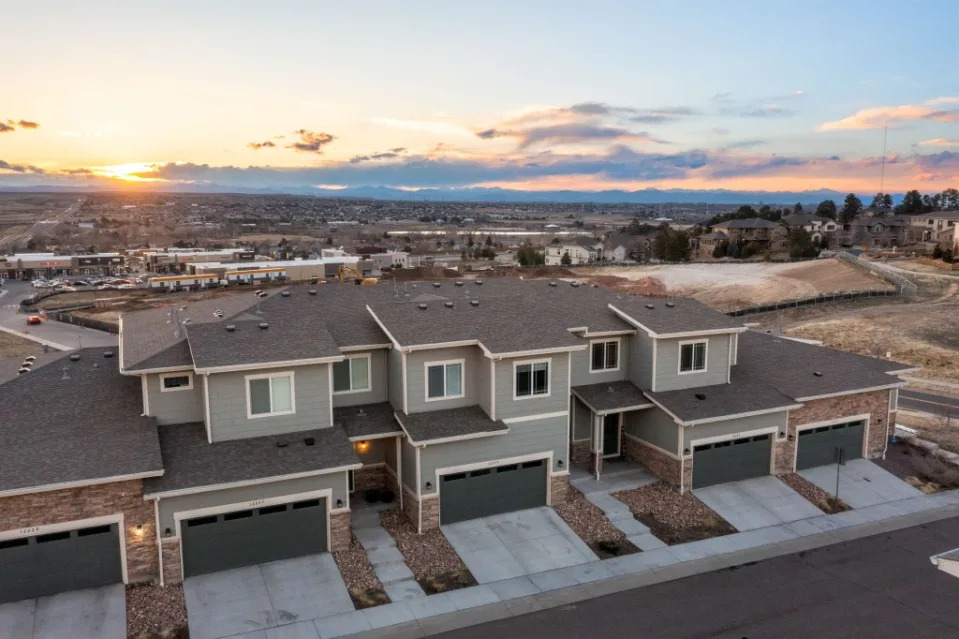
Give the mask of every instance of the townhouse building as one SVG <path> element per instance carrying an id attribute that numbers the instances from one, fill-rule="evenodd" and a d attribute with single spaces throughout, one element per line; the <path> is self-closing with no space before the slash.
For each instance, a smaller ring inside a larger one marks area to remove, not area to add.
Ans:
<path id="1" fill-rule="evenodd" d="M 499 278 L 419 283 L 403 286 L 298 285 L 259 296 L 245 293 L 126 314 L 121 319 L 119 351 L 84 349 L 39 360 L 0 388 L 0 602 L 109 583 L 154 580 L 167 584 L 204 573 L 344 548 L 351 542 L 350 509 L 368 488 L 387 489 L 418 531 L 512 510 L 561 503 L 567 495 L 570 465 L 580 465 L 599 478 L 609 460 L 625 458 L 646 468 L 679 491 L 834 462 L 837 448 L 847 457 L 882 457 L 895 416 L 899 374 L 913 369 L 901 364 L 849 354 L 757 332 L 693 300 L 636 297 L 570 282 Z"/>
<path id="2" fill-rule="evenodd" d="M 546 247 L 545 262 L 547 266 L 562 264 L 564 256 L 569 255 L 569 265 L 583 265 L 593 263 L 604 259 L 604 246 L 603 242 L 588 237 L 578 237 L 573 239 L 564 241 L 558 244 L 551 244 Z"/>

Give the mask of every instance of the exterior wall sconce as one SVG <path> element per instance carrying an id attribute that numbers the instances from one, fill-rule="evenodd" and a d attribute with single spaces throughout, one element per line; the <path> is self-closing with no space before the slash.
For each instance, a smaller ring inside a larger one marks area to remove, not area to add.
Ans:
<path id="1" fill-rule="evenodd" d="M 343 506 L 343 500 L 338 498 L 336 502 L 337 508 L 342 508 Z"/>
<path id="2" fill-rule="evenodd" d="M 135 528 L 135 533 L 137 537 L 142 537 L 144 534 L 144 530 L 142 522 L 141 524 L 137 524 Z"/>
<path id="3" fill-rule="evenodd" d="M 782 431 L 780 431 L 778 437 L 779 435 L 779 439 L 783 439 L 786 437 L 786 433 Z"/>
<path id="4" fill-rule="evenodd" d="M 428 490 L 432 490 L 432 483 L 429 481 L 427 481 L 425 485 L 427 491 Z"/>
<path id="5" fill-rule="evenodd" d="M 690 450 L 689 448 L 685 448 L 683 452 L 685 456 L 686 455 L 689 455 L 691 451 Z"/>
<path id="6" fill-rule="evenodd" d="M 564 467 L 564 463 L 562 459 L 558 459 L 560 460 L 557 460 L 557 464 L 558 468 L 562 469 Z"/>
<path id="7" fill-rule="evenodd" d="M 787 441 L 794 441 L 794 436 L 793 434 L 789 434 L 787 439 L 789 440 Z"/>
<path id="8" fill-rule="evenodd" d="M 171 528 L 167 527 L 164 532 L 164 536 L 168 537 L 172 536 L 172 532 Z"/>
<path id="9" fill-rule="evenodd" d="M 356 445 L 357 452 L 361 453 L 365 453 L 369 448 L 369 441 L 358 441 Z"/>

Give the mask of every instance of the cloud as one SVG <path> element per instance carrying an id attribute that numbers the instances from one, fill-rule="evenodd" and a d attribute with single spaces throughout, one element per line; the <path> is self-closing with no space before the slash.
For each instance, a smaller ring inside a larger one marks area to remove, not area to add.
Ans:
<path id="1" fill-rule="evenodd" d="M 372 119 L 372 123 L 377 125 L 406 130 L 429 133 L 437 135 L 461 137 L 462 138 L 473 138 L 473 132 L 467 127 L 447 121 L 438 120 L 397 119 L 393 118 L 376 117 Z"/>
<path id="2" fill-rule="evenodd" d="M 85 168 L 77 168 L 73 169 L 62 170 L 58 172 L 64 175 L 75 176 L 87 176 L 94 175 L 94 173 L 91 169 Z"/>
<path id="3" fill-rule="evenodd" d="M 911 121 L 933 121 L 943 123 L 959 123 L 959 108 L 939 108 L 943 105 L 959 104 L 959 98 L 953 97 L 940 97 L 928 101 L 921 105 L 914 105 L 910 104 L 891 107 L 878 107 L 860 110 L 848 117 L 839 120 L 826 122 L 817 127 L 817 131 L 854 130 L 861 130 L 880 129 L 888 125 Z"/>
<path id="4" fill-rule="evenodd" d="M 398 157 L 406 151 L 405 147 L 397 147 L 385 152 L 381 152 L 364 155 L 355 155 L 348 161 L 352 164 L 357 164 L 362 162 L 394 159 Z"/>
<path id="5" fill-rule="evenodd" d="M 39 123 L 31 121 L 24 120 L 20 120 L 18 123 L 21 128 L 28 129 L 36 129 L 40 127 Z"/>
<path id="6" fill-rule="evenodd" d="M 13 164 L 3 160 L 0 160 L 0 171 L 8 171 L 18 173 L 46 174 L 44 170 L 36 166 L 19 164 Z"/>
<path id="7" fill-rule="evenodd" d="M 293 132 L 299 136 L 299 141 L 289 145 L 285 148 L 290 148 L 300 152 L 307 152 L 321 154 L 323 153 L 322 147 L 330 143 L 336 139 L 333 135 L 321 132 L 313 132 L 306 129 L 299 129 Z"/>
<path id="8" fill-rule="evenodd" d="M 260 143 L 254 142 L 249 143 L 245 146 L 254 150 L 259 150 L 263 148 L 271 148 L 277 145 L 273 142 L 269 140 Z"/>
<path id="9" fill-rule="evenodd" d="M 959 139 L 934 138 L 935 139 L 924 140 L 919 142 L 918 145 L 933 146 L 959 146 Z"/>
<path id="10" fill-rule="evenodd" d="M 0 123 L 0 133 L 10 132 L 15 130 L 15 127 L 12 126 L 8 124 L 1 122 Z"/>
<path id="11" fill-rule="evenodd" d="M 622 127 L 596 125 L 587 123 L 567 123 L 510 130 L 490 129 L 478 132 L 477 136 L 483 139 L 502 137 L 509 137 L 518 140 L 518 150 L 524 150 L 533 145 L 544 144 L 561 145 L 582 143 L 595 141 L 636 142 L 648 143 L 653 142 L 663 143 L 645 131 L 635 132 Z"/>
<path id="12" fill-rule="evenodd" d="M 795 115 L 795 111 L 788 109 L 776 104 L 765 104 L 767 105 L 747 106 L 735 108 L 725 108 L 720 110 L 723 114 L 749 118 L 763 118 L 786 117 Z"/>
<path id="13" fill-rule="evenodd" d="M 769 141 L 768 140 L 762 139 L 746 139 L 732 142 L 725 145 L 724 148 L 729 149 L 751 148 L 765 144 Z"/>
<path id="14" fill-rule="evenodd" d="M 811 160 L 802 158 L 778 156 L 771 157 L 741 158 L 730 157 L 726 158 L 717 158 L 709 170 L 709 175 L 715 178 L 727 178 L 758 175 L 787 167 L 799 167 L 808 164 Z"/>
<path id="15" fill-rule="evenodd" d="M 713 95 L 711 99 L 714 102 L 723 103 L 732 101 L 733 94 L 730 92 L 721 92 Z"/>

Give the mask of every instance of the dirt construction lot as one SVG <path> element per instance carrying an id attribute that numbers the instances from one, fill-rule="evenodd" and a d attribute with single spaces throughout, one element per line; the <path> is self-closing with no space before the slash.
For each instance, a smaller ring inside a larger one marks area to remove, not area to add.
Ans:
<path id="1" fill-rule="evenodd" d="M 782 264 L 755 262 L 741 263 L 688 264 L 623 267 L 610 267 L 595 269 L 571 269 L 575 274 L 607 288 L 639 294 L 691 296 L 719 310 L 730 310 L 791 299 L 812 297 L 819 294 L 868 290 L 889 290 L 891 285 L 837 260 L 825 259 L 816 261 Z"/>

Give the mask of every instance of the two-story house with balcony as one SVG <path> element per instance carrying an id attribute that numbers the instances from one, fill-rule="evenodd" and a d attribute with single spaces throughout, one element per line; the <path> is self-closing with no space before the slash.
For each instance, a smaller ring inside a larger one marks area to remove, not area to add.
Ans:
<path id="1" fill-rule="evenodd" d="M 388 488 L 418 531 L 492 514 L 557 503 L 565 498 L 571 464 L 580 465 L 600 477 L 609 458 L 629 458 L 682 491 L 754 476 L 831 463 L 839 446 L 847 458 L 883 456 L 904 366 L 749 331 L 740 323 L 693 300 L 636 297 L 565 281 L 503 279 L 408 284 L 400 287 L 294 286 L 259 297 L 248 292 L 123 315 L 118 356 L 94 348 L 39 360 L 0 389 L 0 602 L 81 587 L 154 579 L 166 584 L 208 572 L 345 548 L 350 543 L 350 508 L 367 488 Z"/>

